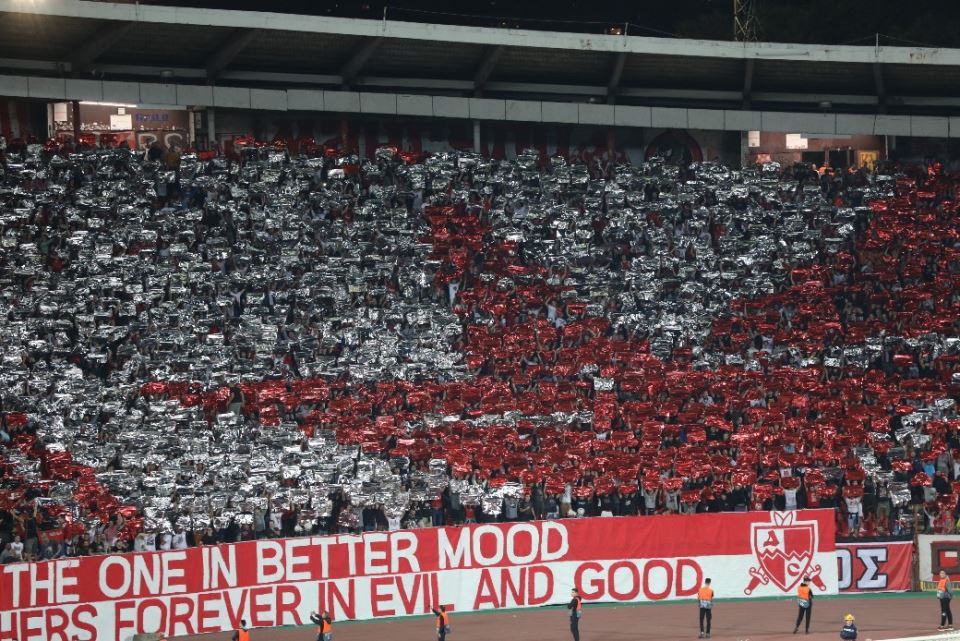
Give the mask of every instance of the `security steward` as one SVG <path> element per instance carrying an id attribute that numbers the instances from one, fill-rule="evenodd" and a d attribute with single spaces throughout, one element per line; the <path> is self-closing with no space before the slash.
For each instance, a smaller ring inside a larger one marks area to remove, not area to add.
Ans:
<path id="1" fill-rule="evenodd" d="M 317 641 L 332 641 L 333 636 L 332 629 L 332 619 L 326 611 L 322 611 L 319 615 L 315 612 L 311 612 L 310 617 L 311 621 L 318 626 L 317 629 Z"/>
<path id="2" fill-rule="evenodd" d="M 809 579 L 805 577 L 802 580 L 800 585 L 797 590 L 798 614 L 793 632 L 795 634 L 798 632 L 801 622 L 805 617 L 805 633 L 809 634 L 810 623 L 812 611 L 813 592 L 809 585 Z"/>
<path id="3" fill-rule="evenodd" d="M 579 628 L 579 622 L 582 615 L 582 597 L 576 588 L 571 591 L 571 600 L 567 606 L 570 611 L 570 628 L 573 641 L 580 641 Z"/>
<path id="4" fill-rule="evenodd" d="M 698 590 L 699 620 L 700 633 L 698 638 L 711 638 L 712 611 L 714 592 L 711 586 L 711 578 L 706 578 L 702 587 Z"/>
<path id="5" fill-rule="evenodd" d="M 941 570 L 939 574 L 939 580 L 937 586 L 937 596 L 940 606 L 940 624 L 937 630 L 942 631 L 953 630 L 953 620 L 951 608 L 952 591 L 950 584 L 950 579 L 945 571 Z"/>
<path id="6" fill-rule="evenodd" d="M 440 605 L 439 608 L 431 608 L 433 614 L 437 617 L 436 622 L 437 637 L 439 641 L 445 641 L 446 635 L 450 630 L 449 627 L 449 616 L 446 610 L 446 605 Z"/>
<path id="7" fill-rule="evenodd" d="M 240 628 L 236 630 L 232 636 L 232 641 L 250 641 L 250 636 L 245 619 L 241 619 L 240 624 Z"/>

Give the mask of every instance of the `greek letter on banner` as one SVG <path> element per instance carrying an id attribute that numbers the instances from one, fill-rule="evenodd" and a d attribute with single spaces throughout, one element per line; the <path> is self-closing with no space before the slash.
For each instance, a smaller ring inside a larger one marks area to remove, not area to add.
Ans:
<path id="1" fill-rule="evenodd" d="M 255 627 L 308 623 L 311 611 L 328 611 L 337 620 L 428 614 L 432 606 L 446 604 L 449 612 L 564 604 L 575 586 L 588 602 L 641 602 L 694 598 L 705 577 L 713 577 L 716 598 L 792 595 L 802 576 L 812 577 L 815 594 L 837 593 L 833 510 L 810 510 L 785 513 L 758 512 L 671 516 L 606 518 L 488 524 L 465 527 L 254 541 L 218 546 L 7 565 L 0 568 L 0 640 L 51 641 L 128 641 L 135 633 L 160 633 L 168 637 L 235 629 L 242 618 Z"/>
<path id="2" fill-rule="evenodd" d="M 912 586 L 912 569 L 913 541 L 859 541 L 852 543 L 837 543 L 838 577 L 838 587 L 841 592 L 909 591 Z"/>

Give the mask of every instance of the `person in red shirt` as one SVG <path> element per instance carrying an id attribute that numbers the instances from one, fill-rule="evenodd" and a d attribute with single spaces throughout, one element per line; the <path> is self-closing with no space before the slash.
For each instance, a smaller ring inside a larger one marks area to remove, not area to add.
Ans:
<path id="1" fill-rule="evenodd" d="M 431 513 L 433 526 L 436 527 L 444 525 L 444 514 L 442 498 L 438 497 L 431 500 Z"/>

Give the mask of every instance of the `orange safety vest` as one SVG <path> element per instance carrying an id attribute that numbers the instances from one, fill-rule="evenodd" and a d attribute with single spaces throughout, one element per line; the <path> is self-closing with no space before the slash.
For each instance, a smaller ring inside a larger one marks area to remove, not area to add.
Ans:
<path id="1" fill-rule="evenodd" d="M 436 627 L 439 629 L 441 626 L 446 627 L 449 625 L 449 615 L 445 612 L 441 611 L 439 615 L 437 615 Z"/>
<path id="2" fill-rule="evenodd" d="M 325 619 L 321 619 L 320 624 L 317 629 L 319 633 L 324 634 L 329 633 L 332 629 L 332 625 Z"/>
<path id="3" fill-rule="evenodd" d="M 797 594 L 798 598 L 809 601 L 811 594 L 811 589 L 807 585 L 802 585 L 798 587 Z"/>
<path id="4" fill-rule="evenodd" d="M 712 601 L 714 594 L 713 589 L 706 586 L 702 586 L 698 591 L 698 600 L 703 601 Z"/>
<path id="5" fill-rule="evenodd" d="M 947 591 L 947 589 L 948 579 L 940 579 L 937 586 L 937 590 L 941 592 L 943 592 Z"/>
<path id="6" fill-rule="evenodd" d="M 578 596 L 576 598 L 576 610 L 581 611 L 582 609 L 582 597 Z"/>
<path id="7" fill-rule="evenodd" d="M 238 641 L 250 641 L 249 631 L 242 629 L 238 629 L 237 632 L 238 637 Z"/>

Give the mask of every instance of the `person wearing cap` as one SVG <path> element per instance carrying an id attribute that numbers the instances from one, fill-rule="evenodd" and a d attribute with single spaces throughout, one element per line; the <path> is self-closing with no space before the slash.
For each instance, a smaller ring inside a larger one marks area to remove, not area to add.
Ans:
<path id="1" fill-rule="evenodd" d="M 953 622 L 950 604 L 952 597 L 952 592 L 949 577 L 945 571 L 941 570 L 939 574 L 939 580 L 937 586 L 937 595 L 940 605 L 940 624 L 937 629 L 941 631 L 948 630 L 953 630 Z"/>
<path id="2" fill-rule="evenodd" d="M 839 637 L 845 641 L 855 641 L 857 638 L 857 628 L 855 624 L 855 618 L 851 613 L 844 616 L 844 625 L 841 630 Z"/>
<path id="3" fill-rule="evenodd" d="M 799 609 L 798 614 L 793 632 L 795 634 L 798 632 L 801 622 L 805 617 L 805 633 L 809 634 L 810 623 L 812 611 L 813 592 L 809 586 L 809 578 L 804 577 L 800 585 L 797 590 L 797 600 Z"/>
<path id="4" fill-rule="evenodd" d="M 702 587 L 698 590 L 699 620 L 699 626 L 700 630 L 698 638 L 711 638 L 712 610 L 712 605 L 714 596 L 714 592 L 711 586 L 711 578 L 706 578 Z"/>

